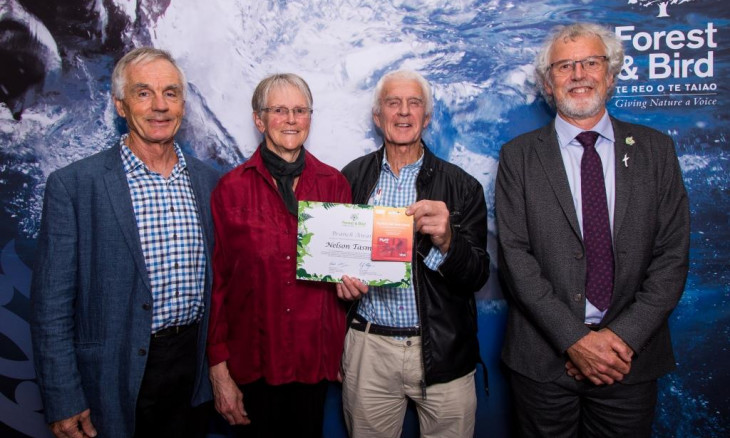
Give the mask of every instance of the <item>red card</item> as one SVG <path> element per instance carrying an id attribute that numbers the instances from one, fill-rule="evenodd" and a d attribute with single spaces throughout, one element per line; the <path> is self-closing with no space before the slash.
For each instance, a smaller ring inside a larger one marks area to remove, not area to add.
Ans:
<path id="1" fill-rule="evenodd" d="M 377 206 L 373 210 L 373 221 L 372 248 L 371 259 L 377 261 L 389 261 L 410 262 L 412 257 L 413 233 L 413 218 L 405 214 L 406 208 L 385 207 Z"/>

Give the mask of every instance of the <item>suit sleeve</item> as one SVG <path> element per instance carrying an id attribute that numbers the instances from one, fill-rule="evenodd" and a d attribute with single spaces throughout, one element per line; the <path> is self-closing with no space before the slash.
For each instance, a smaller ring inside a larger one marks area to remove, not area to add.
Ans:
<path id="1" fill-rule="evenodd" d="M 489 274 L 489 257 L 486 250 L 487 244 L 487 209 L 481 184 L 475 181 L 468 185 L 468 192 L 462 194 L 462 206 L 461 217 L 458 223 L 452 223 L 452 239 L 447 256 L 439 266 L 438 270 L 455 290 L 463 291 L 470 294 L 478 291 L 487 281 Z"/>
<path id="2" fill-rule="evenodd" d="M 607 326 L 613 331 L 638 354 L 651 340 L 659 328 L 665 324 L 682 295 L 687 275 L 689 263 L 690 227 L 690 216 L 688 200 L 679 165 L 671 139 L 662 136 L 660 149 L 663 153 L 657 163 L 659 176 L 657 186 L 659 188 L 657 212 L 658 223 L 656 227 L 651 259 L 639 290 L 634 292 L 634 301 L 627 307 Z"/>
<path id="3" fill-rule="evenodd" d="M 583 321 L 575 316 L 569 307 L 556 294 L 552 284 L 543 274 L 540 262 L 535 256 L 533 251 L 527 213 L 524 161 L 521 155 L 526 152 L 515 144 L 508 144 L 503 147 L 501 152 L 495 192 L 495 206 L 498 230 L 499 246 L 499 269 L 513 302 L 538 330 L 545 335 L 559 354 L 564 352 L 579 339 L 589 333 Z"/>
<path id="4" fill-rule="evenodd" d="M 44 403 L 46 420 L 50 423 L 68 418 L 88 408 L 77 363 L 74 344 L 75 318 L 75 305 L 78 283 L 78 229 L 74 204 L 64 183 L 55 172 L 49 176 L 46 186 L 40 233 L 31 290 L 31 327 L 35 368 Z"/>

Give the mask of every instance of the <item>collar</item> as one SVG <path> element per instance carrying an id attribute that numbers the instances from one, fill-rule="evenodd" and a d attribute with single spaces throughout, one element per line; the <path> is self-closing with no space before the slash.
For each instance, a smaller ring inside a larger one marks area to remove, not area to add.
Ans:
<path id="1" fill-rule="evenodd" d="M 401 170 L 407 169 L 409 170 L 411 169 L 418 170 L 422 167 L 426 153 L 425 143 L 421 142 L 422 152 L 419 158 L 414 162 L 407 165 L 403 166 Z M 387 149 L 383 145 L 383 155 L 381 161 L 381 169 L 389 172 L 394 174 L 390 165 L 387 159 Z"/>
<path id="2" fill-rule="evenodd" d="M 128 137 L 128 133 L 121 136 L 119 143 L 123 167 L 125 174 L 129 174 L 140 168 L 144 169 L 145 173 L 153 173 L 142 160 L 137 157 L 126 144 L 126 140 Z M 187 165 L 183 154 L 178 144 L 175 142 L 173 146 L 178 161 L 173 168 L 170 178 L 177 176 Z"/>
<path id="3" fill-rule="evenodd" d="M 584 130 L 571 124 L 566 121 L 558 114 L 555 120 L 555 128 L 557 135 L 560 148 L 565 148 L 570 144 L 578 145 L 577 141 L 575 137 Z M 589 131 L 593 131 L 598 132 L 600 136 L 614 144 L 615 142 L 615 137 L 612 124 L 607 110 L 602 117 Z"/>

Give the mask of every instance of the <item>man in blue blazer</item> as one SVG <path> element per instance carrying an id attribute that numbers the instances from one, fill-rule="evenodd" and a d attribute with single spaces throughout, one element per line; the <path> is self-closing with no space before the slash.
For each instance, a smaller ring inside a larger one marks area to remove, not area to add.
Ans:
<path id="1" fill-rule="evenodd" d="M 205 353 L 211 280 L 209 263 L 213 237 L 208 198 L 218 179 L 218 172 L 182 152 L 173 140 L 184 115 L 185 77 L 168 52 L 142 47 L 127 54 L 117 64 L 112 75 L 112 92 L 117 113 L 127 121 L 128 132 L 111 148 L 54 172 L 48 177 L 31 296 L 34 358 L 48 423 L 56 437 L 182 437 L 205 433 L 207 410 L 192 407 L 212 399 Z"/>
<path id="2" fill-rule="evenodd" d="M 672 139 L 648 127 L 621 122 L 609 116 L 605 108 L 624 60 L 621 44 L 611 30 L 590 23 L 558 27 L 537 57 L 536 72 L 546 100 L 557 107 L 557 118 L 549 125 L 512 140 L 502 148 L 495 196 L 500 248 L 499 269 L 505 281 L 510 307 L 502 358 L 509 368 L 518 436 L 571 437 L 615 436 L 650 437 L 657 395 L 656 379 L 675 367 L 667 320 L 682 294 L 688 270 L 689 228 L 688 201 Z"/>

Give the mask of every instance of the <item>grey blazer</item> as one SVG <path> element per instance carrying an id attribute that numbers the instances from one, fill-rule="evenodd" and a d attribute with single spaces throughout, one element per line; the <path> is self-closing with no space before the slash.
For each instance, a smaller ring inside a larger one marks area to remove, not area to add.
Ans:
<path id="1" fill-rule="evenodd" d="M 584 290 L 586 267 L 582 238 L 553 123 L 516 138 L 502 147 L 496 186 L 496 212 L 499 241 L 499 266 L 510 304 L 502 359 L 510 369 L 542 383 L 552 381 L 565 372 L 566 350 L 589 331 L 584 324 L 585 301 Z M 688 270 L 689 233 L 689 212 L 688 201 L 673 143 L 670 137 L 644 126 L 627 123 L 611 118 L 615 135 L 616 183 L 613 238 L 615 263 L 615 276 L 612 303 L 601 324 L 614 332 L 635 351 L 631 370 L 622 383 L 634 383 L 654 379 L 672 370 L 675 366 L 667 320 L 682 294 Z M 627 165 L 622 161 L 624 156 L 629 156 Z"/>
<path id="2" fill-rule="evenodd" d="M 135 405 L 145 368 L 151 333 L 151 291 L 130 194 L 118 146 L 109 149 L 74 163 L 51 174 L 46 185 L 42 220 L 31 291 L 31 323 L 35 366 L 44 404 L 46 419 L 49 423 L 70 417 L 90 407 L 92 422 L 102 437 L 129 437 L 133 435 Z M 198 404 L 212 397 L 204 355 L 211 287 L 210 260 L 213 238 L 209 196 L 220 176 L 216 171 L 192 157 L 185 155 L 196 200 L 208 258 L 204 301 L 206 310 L 198 334 L 198 370 L 193 403 Z"/>

